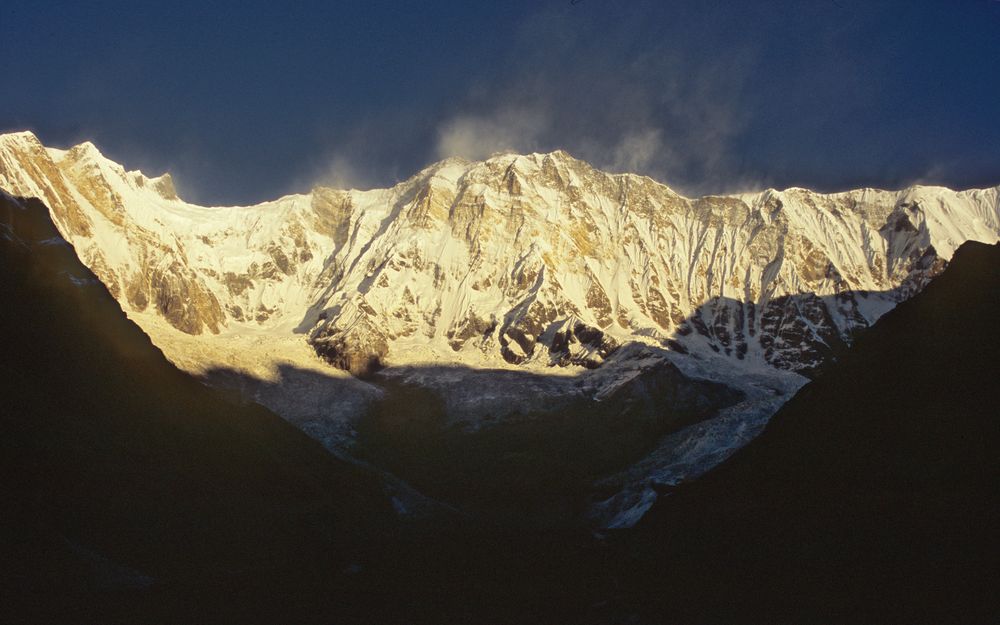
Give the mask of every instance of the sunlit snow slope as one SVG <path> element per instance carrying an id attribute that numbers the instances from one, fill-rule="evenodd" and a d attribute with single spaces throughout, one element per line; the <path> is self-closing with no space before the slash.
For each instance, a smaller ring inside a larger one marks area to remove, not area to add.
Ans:
<path id="1" fill-rule="evenodd" d="M 131 314 L 154 314 L 183 334 L 301 334 L 329 363 L 358 373 L 383 364 L 442 361 L 476 364 L 598 365 L 620 345 L 633 340 L 681 349 L 711 348 L 734 358 L 807 372 L 830 350 L 922 286 L 966 239 L 996 242 L 1000 224 L 998 188 L 957 192 L 937 187 L 914 187 L 896 192 L 867 189 L 824 195 L 801 189 L 689 199 L 646 177 L 605 174 L 564 153 L 496 156 L 484 162 L 442 161 L 390 189 L 361 192 L 322 188 L 249 207 L 199 207 L 178 199 L 168 174 L 154 179 L 108 160 L 89 142 L 64 151 L 44 147 L 31 132 L 0 135 L 0 186 L 13 195 L 39 197 L 49 206 L 61 232 Z"/>

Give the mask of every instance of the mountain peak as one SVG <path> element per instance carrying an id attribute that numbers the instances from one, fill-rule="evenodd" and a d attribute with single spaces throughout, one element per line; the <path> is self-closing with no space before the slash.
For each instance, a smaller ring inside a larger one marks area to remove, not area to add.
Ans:
<path id="1" fill-rule="evenodd" d="M 30 143 L 34 144 L 40 142 L 35 134 L 29 130 L 22 131 L 14 131 L 0 134 L 0 144 L 5 144 Z"/>
<path id="2" fill-rule="evenodd" d="M 88 140 L 73 146 L 66 151 L 66 155 L 76 161 L 87 159 L 105 158 L 95 144 Z"/>
<path id="3" fill-rule="evenodd" d="M 134 172 L 138 186 L 148 185 L 153 189 L 164 199 L 169 200 L 179 200 L 171 173 L 166 173 L 154 178 L 149 178 L 138 172 Z"/>

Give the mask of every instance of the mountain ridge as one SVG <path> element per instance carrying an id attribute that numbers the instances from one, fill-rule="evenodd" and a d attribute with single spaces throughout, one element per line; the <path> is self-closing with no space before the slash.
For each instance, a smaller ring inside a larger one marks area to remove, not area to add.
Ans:
<path id="1" fill-rule="evenodd" d="M 420 333 L 438 345 L 425 355 L 433 360 L 481 360 L 466 345 L 473 344 L 492 362 L 597 366 L 622 342 L 651 337 L 685 343 L 690 332 L 705 338 L 710 347 L 741 357 L 756 346 L 767 365 L 806 371 L 820 363 L 815 347 L 844 338 L 923 285 L 965 238 L 995 239 L 1000 229 L 1000 187 L 956 192 L 938 187 L 913 186 L 898 192 L 864 189 L 821 195 L 797 188 L 689 199 L 646 177 L 600 172 L 560 150 L 547 154 L 501 155 L 479 162 L 445 158 L 393 187 L 362 192 L 322 187 L 248 207 L 197 207 L 179 200 L 168 177 L 151 178 L 106 160 L 90 142 L 63 151 L 44 148 L 30 132 L 1 136 L 0 188 L 45 199 L 62 231 L 84 244 L 83 258 L 131 312 L 143 313 L 151 306 L 173 327 L 188 334 L 217 333 L 240 324 L 270 327 L 275 317 L 299 316 L 294 331 L 307 333 L 316 352 L 334 364 L 358 374 L 382 362 L 411 363 L 406 338 Z M 810 293 L 818 295 L 896 290 L 886 301 L 815 304 L 796 321 L 783 310 L 772 310 L 776 328 L 765 330 L 763 320 L 772 297 Z M 714 296 L 740 301 L 743 307 L 725 305 L 702 324 L 684 325 L 684 318 Z M 254 257 L 235 267 L 199 248 L 202 259 L 190 259 L 185 251 L 200 244 Z M 216 225 L 247 234 L 243 249 Z M 143 215 L 143 202 L 164 209 L 160 214 Z M 766 336 L 765 345 L 746 337 L 759 331 Z M 656 219 L 656 213 L 675 212 L 677 219 Z M 184 236 L 184 228 L 216 232 Z M 781 341 L 799 341 L 783 354 Z M 169 264 L 153 262 L 152 255 L 171 258 Z M 127 255 L 111 253 L 118 246 L 127 248 Z"/>

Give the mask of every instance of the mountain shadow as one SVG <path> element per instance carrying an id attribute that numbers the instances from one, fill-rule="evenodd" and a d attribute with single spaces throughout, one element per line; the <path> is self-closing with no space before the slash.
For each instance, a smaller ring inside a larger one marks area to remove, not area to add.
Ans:
<path id="1" fill-rule="evenodd" d="M 348 445 L 352 457 L 370 466 L 384 469 L 424 495 L 463 512 L 480 523 L 519 527 L 565 527 L 579 522 L 592 495 L 596 478 L 621 470 L 650 452 L 664 436 L 715 414 L 721 408 L 741 400 L 744 394 L 723 384 L 688 378 L 669 362 L 646 363 L 609 395 L 597 399 L 581 377 L 546 375 L 528 371 L 477 369 L 461 366 L 413 366 L 394 368 L 389 375 L 377 374 L 367 381 L 379 388 L 379 396 L 365 400 L 352 390 L 352 381 L 281 364 L 276 381 L 268 382 L 226 368 L 207 372 L 205 379 L 266 403 L 281 402 L 290 387 L 300 389 L 312 411 L 289 419 L 321 441 L 329 439 L 331 450 L 342 455 Z M 361 415 L 350 419 L 341 413 L 345 402 Z M 410 513 L 404 496 L 398 506 Z M 643 347 L 641 354 L 648 361 L 650 348 Z M 433 386 L 420 383 L 433 378 Z"/>
<path id="2" fill-rule="evenodd" d="M 1000 246 L 969 242 L 958 250 L 947 270 L 919 294 L 886 314 L 831 366 L 775 414 L 760 436 L 716 469 L 659 500 L 624 543 L 632 549 L 635 585 L 630 590 L 631 600 L 653 619 L 698 622 L 988 622 L 998 614 L 1000 490 L 1000 466 L 995 458 L 1000 439 L 997 385 L 1000 336 L 995 324 L 1000 307 Z"/>
<path id="3" fill-rule="evenodd" d="M 702 361 L 702 375 L 710 377 L 706 346 L 738 367 L 739 360 L 757 359 L 760 366 L 791 369 L 814 378 L 831 366 L 869 322 L 861 312 L 889 308 L 914 285 L 908 284 L 889 292 L 845 291 L 827 296 L 805 293 L 772 298 L 757 310 L 753 304 L 718 296 L 699 306 L 660 347 L 634 342 L 608 350 L 606 363 L 572 376 L 556 369 L 569 340 L 584 352 L 607 348 L 605 334 L 578 321 L 576 332 L 563 332 L 563 342 L 548 346 L 553 374 L 528 370 L 480 369 L 459 365 L 418 365 L 394 367 L 356 379 L 280 364 L 275 381 L 262 380 L 236 370 L 218 369 L 205 373 L 205 380 L 271 407 L 340 456 L 386 471 L 382 475 L 407 487 L 487 523 L 558 527 L 582 521 L 593 504 L 614 496 L 613 507 L 638 511 L 661 491 L 677 484 L 677 471 L 670 471 L 669 485 L 658 481 L 656 459 L 671 455 L 664 438 L 748 398 L 744 391 L 689 375 L 676 368 L 677 357 Z M 781 402 L 772 398 L 797 387 L 793 382 L 786 388 L 762 388 L 768 407 L 747 407 L 747 419 L 729 418 L 728 425 L 713 428 L 713 440 L 683 462 L 696 477 L 754 436 Z M 597 380 L 619 376 L 626 381 L 610 395 L 599 393 Z M 403 498 L 396 506 L 411 513 L 411 503 L 429 513 L 434 506 Z M 561 322 L 554 322 L 539 338 L 552 337 Z M 604 520 L 618 518 L 615 509 L 597 515 Z"/>
<path id="4" fill-rule="evenodd" d="M 750 357 L 769 367 L 792 368 L 812 377 L 819 376 L 869 323 L 860 311 L 889 308 L 912 284 L 887 292 L 846 291 L 826 296 L 805 293 L 774 298 L 759 307 L 728 298 L 713 298 L 694 311 L 662 348 L 633 342 L 610 350 L 607 363 L 576 375 L 555 374 L 562 343 L 549 348 L 554 374 L 525 370 L 478 369 L 459 365 L 419 365 L 395 367 L 364 378 L 374 391 L 364 398 L 351 386 L 363 385 L 355 380 L 281 364 L 276 382 L 260 380 L 237 371 L 219 369 L 205 374 L 212 384 L 231 388 L 270 406 L 338 454 L 350 447 L 352 457 L 386 470 L 422 493 L 461 510 L 486 523 L 562 526 L 581 520 L 590 505 L 614 496 L 616 506 L 642 508 L 657 491 L 674 487 L 678 473 L 670 472 L 669 485 L 658 482 L 654 451 L 664 457 L 664 438 L 748 398 L 743 391 L 682 373 L 675 365 L 677 358 L 708 361 L 706 346 L 735 364 Z M 711 444 L 700 445 L 703 454 L 683 458 L 693 477 L 699 475 L 752 437 L 781 402 L 767 400 L 768 408 L 754 406 L 745 420 L 714 428 Z M 576 341 L 584 351 L 603 349 L 603 332 L 565 332 L 564 341 Z M 609 396 L 598 393 L 596 379 L 619 376 L 626 381 Z M 763 395 L 780 395 L 798 385 L 762 389 Z M 305 401 L 287 401 L 287 396 L 310 397 Z M 541 337 L 554 335 L 551 327 Z"/>
<path id="5" fill-rule="evenodd" d="M 725 297 L 713 297 L 699 306 L 679 324 L 674 333 L 664 344 L 675 350 L 687 353 L 693 340 L 700 337 L 712 352 L 742 361 L 759 345 L 759 354 L 767 364 L 777 369 L 791 370 L 813 380 L 847 350 L 856 338 L 872 325 L 868 316 L 884 313 L 916 293 L 948 263 L 935 255 L 932 251 L 919 259 L 917 268 L 928 273 L 917 272 L 903 284 L 887 291 L 845 290 L 825 295 L 807 292 L 773 297 L 758 304 Z"/>

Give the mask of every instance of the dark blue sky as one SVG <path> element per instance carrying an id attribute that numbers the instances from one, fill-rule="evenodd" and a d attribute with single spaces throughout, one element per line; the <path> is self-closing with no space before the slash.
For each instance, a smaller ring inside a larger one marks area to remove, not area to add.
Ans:
<path id="1" fill-rule="evenodd" d="M 859 186 L 895 187 L 918 181 L 961 187 L 1000 184 L 1000 3 L 995 0 L 887 1 L 870 0 L 646 2 L 639 0 L 420 2 L 279 2 L 57 2 L 8 0 L 0 5 L 0 131 L 31 128 L 49 145 L 63 146 L 90 138 L 110 157 L 151 174 L 170 169 L 184 197 L 206 203 L 247 203 L 307 189 L 315 182 L 357 186 L 387 185 L 446 155 L 482 157 L 499 150 L 542 151 L 563 148 L 604 168 L 644 172 L 690 194 L 798 185 L 827 190 Z"/>

